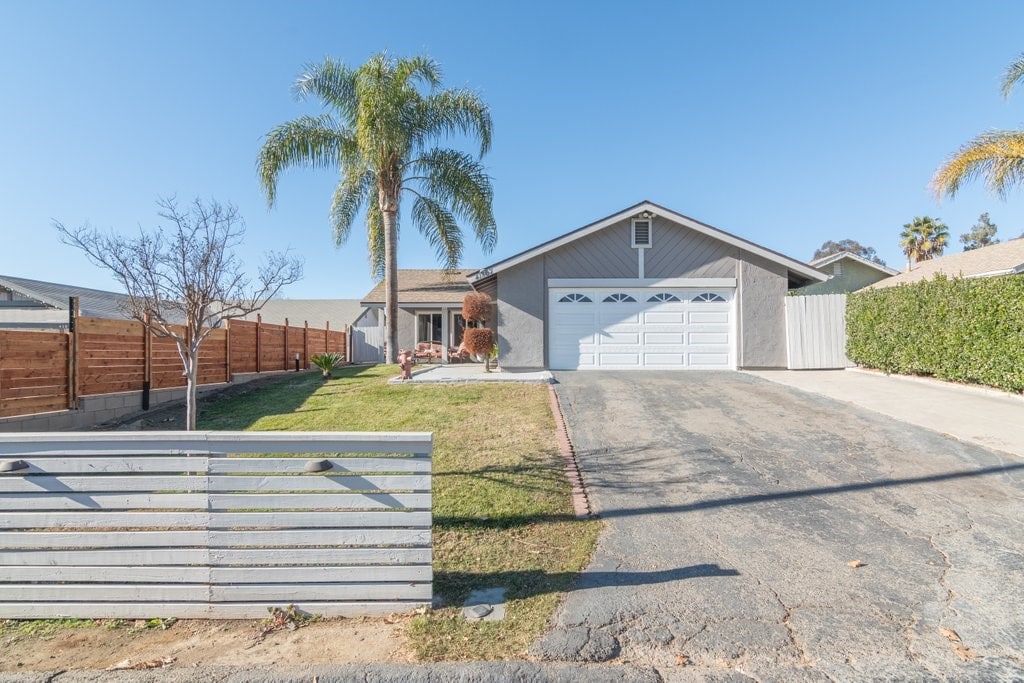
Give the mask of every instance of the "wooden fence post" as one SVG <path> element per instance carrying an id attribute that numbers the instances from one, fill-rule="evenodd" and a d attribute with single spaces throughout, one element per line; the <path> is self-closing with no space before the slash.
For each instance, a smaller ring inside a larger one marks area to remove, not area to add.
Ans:
<path id="1" fill-rule="evenodd" d="M 69 335 L 68 344 L 68 409 L 76 409 L 78 404 L 78 334 L 79 298 L 72 295 L 69 299 L 69 308 L 68 331 Z"/>
<path id="2" fill-rule="evenodd" d="M 309 355 L 308 334 L 309 328 L 308 321 L 304 321 L 303 344 L 303 362 L 302 366 L 304 370 L 309 367 Z"/>
<path id="3" fill-rule="evenodd" d="M 231 382 L 232 378 L 231 353 L 231 320 L 229 319 L 226 324 L 225 345 L 225 350 L 226 356 L 225 363 L 226 377 L 225 382 Z"/>
<path id="4" fill-rule="evenodd" d="M 283 368 L 286 372 L 289 368 L 289 321 L 287 316 L 284 321 L 284 349 L 283 354 L 284 358 L 283 363 Z"/>
<path id="5" fill-rule="evenodd" d="M 144 316 L 143 328 L 144 344 L 143 375 L 143 385 L 142 406 L 143 410 L 149 410 L 150 404 L 150 395 L 152 388 L 152 333 L 149 326 L 150 316 L 147 312 Z"/>
<path id="6" fill-rule="evenodd" d="M 256 372 L 261 373 L 261 325 L 262 323 L 261 314 L 257 313 L 256 320 Z"/>

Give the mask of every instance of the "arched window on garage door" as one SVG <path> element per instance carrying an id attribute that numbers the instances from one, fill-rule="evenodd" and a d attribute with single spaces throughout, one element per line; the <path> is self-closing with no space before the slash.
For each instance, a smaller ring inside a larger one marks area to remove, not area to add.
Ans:
<path id="1" fill-rule="evenodd" d="M 614 293 L 610 294 L 603 299 L 603 302 L 607 303 L 622 302 L 636 302 L 635 298 L 625 293 Z"/>
<path id="2" fill-rule="evenodd" d="M 570 293 L 565 295 L 558 300 L 559 303 L 589 303 L 593 301 L 586 295 L 579 293 Z"/>
<path id="3" fill-rule="evenodd" d="M 694 296 L 692 300 L 694 302 L 726 302 L 726 299 L 720 295 L 715 293 L 701 293 Z"/>

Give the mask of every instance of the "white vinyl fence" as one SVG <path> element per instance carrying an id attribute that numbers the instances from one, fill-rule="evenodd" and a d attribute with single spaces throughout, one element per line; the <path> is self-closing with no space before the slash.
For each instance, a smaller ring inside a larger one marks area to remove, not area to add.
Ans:
<path id="1" fill-rule="evenodd" d="M 845 368 L 851 365 L 845 354 L 846 340 L 846 294 L 826 294 L 822 295 L 800 295 L 786 297 L 787 345 L 788 369 L 832 369 Z"/>
<path id="2" fill-rule="evenodd" d="M 0 433 L 0 618 L 154 618 L 261 618 L 270 607 L 294 604 L 304 612 L 329 616 L 353 616 L 404 612 L 430 603 L 432 590 L 431 509 L 431 433 L 229 432 Z"/>

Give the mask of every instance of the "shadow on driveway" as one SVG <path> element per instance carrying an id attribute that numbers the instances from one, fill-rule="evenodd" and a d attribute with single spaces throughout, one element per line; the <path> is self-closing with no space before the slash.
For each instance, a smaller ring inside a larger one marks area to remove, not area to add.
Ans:
<path id="1" fill-rule="evenodd" d="M 777 501 L 879 489 L 883 489 L 1002 474 L 1024 469 L 1024 463 L 1011 464 L 913 477 L 886 479 L 758 494 L 709 499 L 686 504 L 612 509 L 601 510 L 598 518 L 609 519 L 654 514 L 681 513 L 725 507 L 747 505 Z M 572 514 L 542 516 L 507 516 L 497 520 L 486 520 L 469 517 L 450 517 L 434 516 L 435 525 L 501 528 L 547 522 L 562 522 L 576 520 Z"/>

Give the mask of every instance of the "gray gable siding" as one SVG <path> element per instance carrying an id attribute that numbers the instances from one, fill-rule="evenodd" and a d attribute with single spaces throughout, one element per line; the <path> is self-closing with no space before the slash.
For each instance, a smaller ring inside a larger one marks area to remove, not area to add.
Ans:
<path id="1" fill-rule="evenodd" d="M 569 243 L 544 255 L 547 278 L 636 278 L 638 270 L 636 250 L 630 247 L 631 237 L 631 223 L 627 220 L 595 233 Z"/>
<path id="2" fill-rule="evenodd" d="M 736 277 L 737 249 L 716 239 L 662 218 L 655 218 L 652 228 L 652 246 L 645 252 L 645 278 L 697 277 Z M 599 232 L 567 244 L 540 257 L 545 261 L 546 278 L 637 278 L 639 274 L 637 249 L 631 247 L 631 221 L 626 219 Z"/>
<path id="3" fill-rule="evenodd" d="M 665 220 L 655 218 L 652 228 L 652 246 L 645 253 L 645 276 L 649 278 L 668 278 L 681 277 L 704 278 L 736 277 L 736 258 L 738 250 L 734 247 L 714 238 Z"/>

